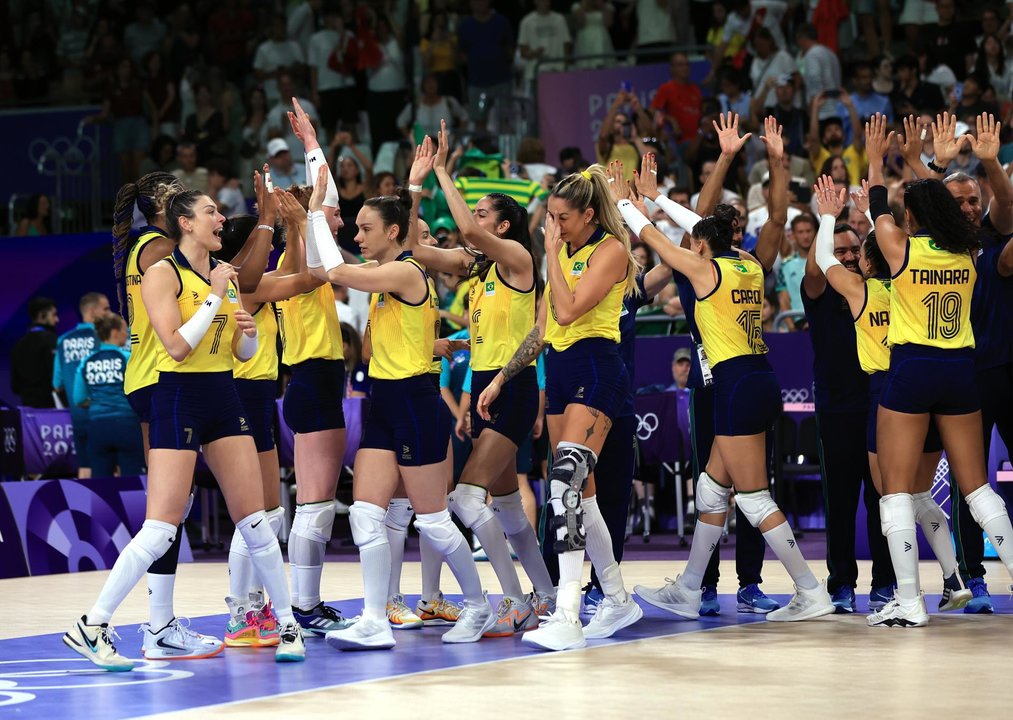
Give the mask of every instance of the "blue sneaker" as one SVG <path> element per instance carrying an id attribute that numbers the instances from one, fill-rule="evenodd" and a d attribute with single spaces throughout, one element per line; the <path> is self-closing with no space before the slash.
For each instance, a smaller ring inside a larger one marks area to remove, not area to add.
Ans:
<path id="1" fill-rule="evenodd" d="M 765 595 L 760 589 L 757 584 L 751 584 L 737 590 L 737 610 L 741 613 L 747 613 L 766 614 L 781 607 L 779 603 Z"/>
<path id="2" fill-rule="evenodd" d="M 598 606 L 604 599 L 603 591 L 593 586 L 584 593 L 582 613 L 593 617 L 596 613 Z"/>
<path id="3" fill-rule="evenodd" d="M 337 610 L 321 602 L 310 610 L 303 610 L 293 606 L 292 611 L 294 618 L 301 628 L 303 637 L 323 637 L 328 632 L 345 629 L 352 625 L 353 621 L 342 617 Z"/>
<path id="4" fill-rule="evenodd" d="M 848 614 L 856 612 L 856 598 L 854 589 L 843 585 L 832 594 L 832 602 L 836 609 L 836 614 Z"/>
<path id="5" fill-rule="evenodd" d="M 869 601 L 868 605 L 870 612 L 876 612 L 880 610 L 893 600 L 895 595 L 896 585 L 890 585 L 872 589 L 869 596 Z"/>
<path id="6" fill-rule="evenodd" d="M 717 597 L 716 587 L 712 586 L 706 586 L 702 588 L 701 605 L 699 613 L 702 616 L 706 616 L 711 617 L 719 615 L 720 611 L 720 607 Z"/>
<path id="7" fill-rule="evenodd" d="M 969 614 L 991 614 L 994 612 L 989 593 L 985 582 L 983 578 L 971 578 L 967 584 L 967 588 L 972 592 L 972 598 L 963 609 L 963 612 Z"/>

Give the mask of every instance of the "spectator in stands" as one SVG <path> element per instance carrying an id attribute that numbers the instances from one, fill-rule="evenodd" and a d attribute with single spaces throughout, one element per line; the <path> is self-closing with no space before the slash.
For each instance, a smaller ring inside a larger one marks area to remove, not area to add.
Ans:
<path id="1" fill-rule="evenodd" d="M 834 91 L 842 87 L 841 67 L 837 55 L 827 47 L 817 42 L 817 30 L 812 24 L 806 23 L 796 29 L 795 37 L 800 50 L 800 63 L 802 79 L 805 87 L 805 98 L 808 105 L 827 91 Z M 831 117 L 837 113 L 836 104 L 830 96 L 822 96 L 818 110 L 820 119 Z"/>
<path id="2" fill-rule="evenodd" d="M 667 0 L 636 0 L 637 31 L 636 36 L 636 49 L 644 53 L 636 56 L 637 64 L 648 64 L 664 62 L 668 48 L 676 43 L 676 32 L 673 21 L 672 3 Z M 689 31 L 687 26 L 683 31 Z"/>
<path id="3" fill-rule="evenodd" d="M 870 63 L 862 61 L 853 63 L 850 74 L 853 90 L 850 96 L 860 122 L 864 123 L 867 119 L 878 113 L 887 117 L 888 122 L 893 122 L 894 116 L 892 104 L 887 96 L 877 93 L 873 88 L 873 69 Z M 852 130 L 859 131 L 859 127 Z"/>
<path id="4" fill-rule="evenodd" d="M 33 194 L 29 199 L 23 215 L 18 222 L 15 234 L 17 236 L 43 236 L 50 234 L 50 223 L 51 203 L 49 197 L 43 194 Z"/>
<path id="5" fill-rule="evenodd" d="M 872 88 L 874 92 L 890 98 L 894 91 L 895 84 L 894 65 L 891 57 L 884 55 L 880 55 L 875 58 L 872 63 L 874 70 L 874 74 L 872 82 Z"/>
<path id="6" fill-rule="evenodd" d="M 517 42 L 520 56 L 524 61 L 524 80 L 530 84 L 537 73 L 564 70 L 563 62 L 548 62 L 555 59 L 563 60 L 571 55 L 573 44 L 566 19 L 562 14 L 552 11 L 550 0 L 535 0 L 535 9 L 524 16 L 520 23 Z"/>
<path id="7" fill-rule="evenodd" d="M 100 113 L 85 118 L 83 122 L 87 124 L 112 120 L 114 149 L 118 158 L 121 178 L 125 183 L 139 176 L 139 167 L 149 147 L 150 141 L 149 122 L 145 115 L 142 86 L 136 75 L 134 66 L 130 58 L 123 58 L 117 65 L 115 76 L 108 88 Z"/>
<path id="8" fill-rule="evenodd" d="M 150 152 L 140 164 L 140 176 L 156 171 L 170 172 L 177 168 L 176 162 L 177 146 L 176 142 L 170 135 L 159 135 L 153 140 Z"/>
<path id="9" fill-rule="evenodd" d="M 687 387 L 691 365 L 692 352 L 688 347 L 681 347 L 675 351 L 672 360 L 671 370 L 672 372 L 673 383 L 664 389 L 667 392 L 689 392 Z"/>
<path id="10" fill-rule="evenodd" d="M 268 162 L 273 183 L 277 187 L 286 189 L 294 185 L 299 185 L 305 183 L 305 170 L 304 163 L 294 161 L 288 143 L 282 138 L 273 138 L 267 144 Z"/>
<path id="11" fill-rule="evenodd" d="M 838 89 L 837 93 L 850 118 L 852 142 L 847 143 L 842 119 L 835 115 L 819 119 L 819 108 L 825 107 L 827 97 L 823 92 L 813 98 L 810 110 L 810 128 L 809 143 L 811 160 L 814 168 L 820 168 L 831 155 L 841 155 L 847 167 L 849 185 L 860 186 L 868 166 L 864 148 L 864 134 L 854 105 L 848 93 Z"/>
<path id="12" fill-rule="evenodd" d="M 892 101 L 895 112 L 900 117 L 913 113 L 919 114 L 923 112 L 928 112 L 934 114 L 942 110 L 945 106 L 943 95 L 939 87 L 933 84 L 924 82 L 920 79 L 918 61 L 913 55 L 906 55 L 897 59 L 894 64 L 897 76 L 897 81 Z"/>
<path id="13" fill-rule="evenodd" d="M 73 393 L 73 408 L 87 407 L 90 420 L 87 443 L 87 456 L 91 466 L 91 477 L 100 478 L 113 477 L 118 467 L 120 476 L 136 476 L 144 471 L 144 445 L 138 419 L 127 400 L 124 391 L 124 375 L 129 354 L 126 348 L 128 336 L 126 323 L 121 316 L 112 313 L 95 319 L 95 331 L 101 344 L 81 362 L 76 372 Z"/>
<path id="14" fill-rule="evenodd" d="M 216 105 L 215 100 L 207 83 L 199 82 L 194 88 L 195 105 L 194 110 L 185 120 L 183 136 L 183 140 L 196 146 L 198 163 L 206 166 L 212 158 L 219 158 L 227 156 L 225 120 L 222 113 Z"/>
<path id="15" fill-rule="evenodd" d="M 310 118 L 317 130 L 319 141 L 325 147 L 328 136 L 320 126 L 320 118 L 317 108 L 307 99 L 298 95 L 298 89 L 291 74 L 282 71 L 277 77 L 279 100 L 268 112 L 265 130 L 267 137 L 282 137 L 290 147 L 300 147 L 301 143 L 294 133 L 287 114 L 294 110 L 293 98 L 297 98 L 300 105 Z"/>
<path id="16" fill-rule="evenodd" d="M 440 120 L 446 120 L 449 128 L 466 128 L 469 118 L 466 110 L 453 96 L 440 95 L 438 79 L 433 73 L 424 75 L 421 82 L 421 92 L 416 101 L 406 105 L 397 118 L 397 125 L 414 146 L 420 140 L 415 136 L 414 129 L 417 125 L 420 134 L 435 138 L 440 129 Z"/>
<path id="17" fill-rule="evenodd" d="M 463 97 L 461 79 L 457 64 L 458 52 L 456 35 L 452 32 L 449 15 L 445 9 L 433 12 L 430 24 L 425 36 L 420 43 L 420 51 L 425 72 L 436 76 L 438 83 L 438 92 L 442 95 L 452 96 L 460 101 Z"/>
<path id="18" fill-rule="evenodd" d="M 208 172 L 207 168 L 198 164 L 197 147 L 191 142 L 183 142 L 178 145 L 176 159 L 179 167 L 171 173 L 178 178 L 185 188 L 192 190 L 197 190 L 204 193 L 208 192 Z"/>
<path id="19" fill-rule="evenodd" d="M 10 353 L 11 379 L 11 389 L 19 397 L 21 406 L 40 408 L 51 408 L 55 406 L 52 390 L 53 364 L 57 338 L 55 328 L 59 321 L 56 304 L 51 298 L 38 296 L 30 300 L 27 307 L 31 325 L 26 334 L 15 344 Z"/>
<path id="20" fill-rule="evenodd" d="M 324 6 L 324 28 L 313 34 L 308 45 L 308 64 L 310 75 L 310 100 L 319 111 L 323 132 L 329 137 L 339 130 L 353 128 L 358 119 L 354 70 L 345 59 L 349 47 L 354 47 L 354 35 L 347 30 L 339 9 L 336 5 Z"/>
<path id="21" fill-rule="evenodd" d="M 960 120 L 972 125 L 980 113 L 987 113 L 999 116 L 999 106 L 993 102 L 985 101 L 984 96 L 985 92 L 989 87 L 987 79 L 972 73 L 963 80 L 960 93 L 955 92 L 951 94 L 950 112 Z"/>
<path id="22" fill-rule="evenodd" d="M 745 222 L 742 226 L 744 230 L 742 245 L 743 249 L 751 251 L 755 248 L 760 230 L 769 218 L 769 190 L 770 176 L 769 169 L 761 175 L 760 184 L 760 198 L 754 203 L 750 197 L 749 207 L 753 208 L 748 214 Z M 789 223 L 803 212 L 789 205 L 787 209 L 787 219 Z M 782 169 L 790 172 L 791 165 L 786 163 L 790 156 L 784 154 L 782 158 Z M 769 164 L 766 160 L 763 164 Z"/>
<path id="23" fill-rule="evenodd" d="M 199 52 L 201 41 L 200 29 L 195 19 L 189 3 L 176 3 L 169 18 L 169 27 L 167 35 L 161 45 L 166 55 L 167 65 L 171 68 L 185 68 Z"/>
<path id="24" fill-rule="evenodd" d="M 805 274 L 806 262 L 816 234 L 817 224 L 813 216 L 805 213 L 796 217 L 791 223 L 794 248 L 794 254 L 787 258 L 782 260 L 776 287 L 780 306 L 782 310 L 804 311 L 801 295 L 801 283 Z"/>
<path id="25" fill-rule="evenodd" d="M 762 90 L 766 93 L 762 106 L 767 109 L 772 108 L 777 104 L 776 93 L 765 92 L 775 86 L 779 78 L 783 76 L 790 76 L 797 72 L 797 66 L 790 54 L 777 46 L 773 35 L 768 28 L 761 26 L 754 31 L 752 43 L 755 55 L 750 65 L 749 75 L 753 90 L 754 100 Z M 758 122 L 754 127 L 760 127 Z"/>
<path id="26" fill-rule="evenodd" d="M 561 175 L 564 176 L 586 169 L 590 164 L 583 156 L 579 147 L 573 146 L 569 146 L 561 149 L 559 153 L 559 170 Z"/>
<path id="27" fill-rule="evenodd" d="M 611 2 L 604 0 L 579 0 L 573 3 L 571 10 L 571 23 L 575 29 L 573 52 L 575 58 L 574 67 L 578 69 L 590 69 L 608 66 L 612 63 L 610 56 L 615 52 L 609 29 L 614 22 L 615 9 Z M 586 55 L 591 59 L 579 59 Z"/>
<path id="28" fill-rule="evenodd" d="M 917 38 L 920 46 L 926 48 L 934 64 L 945 64 L 953 71 L 958 81 L 963 80 L 973 62 L 976 49 L 974 27 L 956 21 L 956 0 L 935 0 L 938 22 L 922 27 Z"/>
<path id="29" fill-rule="evenodd" d="M 240 215 L 246 214 L 248 210 L 239 179 L 226 160 L 217 158 L 208 163 L 208 194 L 217 204 L 220 213 L 228 218 Z"/>
<path id="30" fill-rule="evenodd" d="M 253 62 L 256 80 L 262 84 L 268 102 L 271 106 L 279 101 L 279 93 L 277 79 L 283 73 L 300 75 L 305 63 L 303 48 L 299 44 L 288 39 L 286 33 L 286 18 L 282 15 L 275 15 L 271 21 L 270 34 L 257 48 Z"/>
<path id="31" fill-rule="evenodd" d="M 653 205 L 657 208 L 651 217 L 657 228 L 663 232 L 676 245 L 680 245 L 686 232 L 677 224 L 661 209 L 652 203 L 648 207 Z M 677 186 L 669 189 L 665 196 L 687 209 L 691 209 L 689 188 Z"/>
<path id="32" fill-rule="evenodd" d="M 301 0 L 289 12 L 287 23 L 287 34 L 289 39 L 297 43 L 300 47 L 305 48 L 309 47 L 310 40 L 318 25 L 318 20 L 323 4 L 323 0 Z"/>
<path id="33" fill-rule="evenodd" d="M 505 106 L 509 104 L 512 93 L 511 82 L 511 70 L 514 52 L 514 37 L 509 23 L 505 17 L 492 9 L 489 0 L 470 0 L 471 14 L 460 21 L 457 30 L 457 44 L 462 61 L 466 64 L 469 115 L 479 129 L 484 129 L 488 119 L 488 109 L 490 104 Z"/>
<path id="34" fill-rule="evenodd" d="M 897 23 L 903 26 L 908 48 L 913 48 L 918 44 L 920 31 L 926 27 L 936 23 L 939 19 L 936 8 L 936 0 L 904 0 L 903 9 Z M 884 52 L 888 52 L 890 48 L 884 48 Z"/>
<path id="35" fill-rule="evenodd" d="M 891 0 L 860 0 L 851 5 L 851 9 L 858 15 L 858 24 L 860 35 L 864 39 L 868 57 L 877 57 L 883 52 L 889 52 L 892 44 L 893 18 L 893 12 L 891 6 Z"/>
<path id="36" fill-rule="evenodd" d="M 221 0 L 208 19 L 206 46 L 207 55 L 213 63 L 223 68 L 227 76 L 234 80 L 240 77 L 248 71 L 247 44 L 254 31 L 254 18 L 250 10 L 240 4 L 239 0 Z"/>
<path id="37" fill-rule="evenodd" d="M 1008 59 L 1001 40 L 996 34 L 985 34 L 979 44 L 973 75 L 987 80 L 995 92 L 996 97 L 1005 102 L 1010 100 L 1013 95 L 1013 64 Z"/>
<path id="38" fill-rule="evenodd" d="M 690 62 L 687 54 L 679 52 L 672 55 L 670 59 L 671 79 L 658 87 L 650 106 L 656 110 L 655 124 L 663 137 L 671 137 L 676 143 L 684 143 L 693 137 L 700 124 L 703 97 L 699 86 L 690 81 Z"/>
<path id="39" fill-rule="evenodd" d="M 259 158 L 260 152 L 264 145 L 261 138 L 266 133 L 268 109 L 264 92 L 259 86 L 250 90 L 245 103 L 246 114 L 243 123 L 240 153 L 243 158 Z"/>
<path id="40" fill-rule="evenodd" d="M 632 180 L 633 170 L 639 167 L 641 156 L 650 151 L 642 141 L 640 128 L 644 122 L 649 124 L 650 120 L 635 94 L 620 90 L 616 95 L 601 126 L 596 145 L 597 161 L 606 166 L 613 160 L 622 161 L 626 178 Z"/>
<path id="41" fill-rule="evenodd" d="M 710 153 L 715 158 L 704 160 L 700 165 L 700 169 L 697 174 L 698 186 L 702 188 L 711 174 L 715 171 L 717 163 L 717 155 Z M 726 186 L 722 188 L 722 194 L 720 202 L 725 203 L 729 203 L 733 200 L 739 197 L 737 192 Z M 729 169 L 728 176 L 737 176 L 741 170 L 741 161 L 737 155 Z M 695 209 L 701 192 L 694 193 L 690 200 L 690 208 Z M 714 141 L 716 144 L 717 138 L 715 133 Z M 721 154 L 719 148 L 717 154 Z"/>
<path id="42" fill-rule="evenodd" d="M 387 15 L 381 14 L 376 19 L 376 40 L 382 55 L 380 66 L 368 70 L 367 97 L 366 105 L 369 118 L 370 137 L 374 156 L 384 142 L 396 142 L 401 138 L 397 123 L 397 118 L 405 102 L 408 86 L 404 68 L 404 58 L 401 45 L 402 34 Z"/>
<path id="43" fill-rule="evenodd" d="M 174 137 L 178 134 L 181 108 L 177 92 L 176 83 L 168 76 L 161 51 L 153 51 L 144 58 L 144 67 L 145 77 L 143 87 L 144 99 L 147 104 L 150 119 L 152 137 L 164 134 Z"/>
<path id="44" fill-rule="evenodd" d="M 547 174 L 553 174 L 557 172 L 556 168 L 545 163 L 545 149 L 540 139 L 533 137 L 525 137 L 520 142 L 517 153 L 516 162 L 522 165 L 528 179 L 540 183 Z"/>
<path id="45" fill-rule="evenodd" d="M 780 331 L 775 327 L 775 319 L 780 311 L 778 295 L 773 295 L 765 293 L 761 310 L 761 317 L 762 331 L 765 333 Z"/>
<path id="46" fill-rule="evenodd" d="M 356 218 L 370 192 L 373 183 L 372 164 L 369 158 L 355 143 L 352 134 L 348 132 L 341 132 L 336 135 L 332 145 L 332 155 L 331 166 L 337 168 L 337 179 L 340 214 L 344 224 L 338 231 L 337 239 L 341 247 L 352 253 L 358 253 L 358 245 L 354 239 L 357 233 Z"/>
<path id="47" fill-rule="evenodd" d="M 807 117 L 805 111 L 797 106 L 795 82 L 791 74 L 784 74 L 774 78 L 768 77 L 763 86 L 754 93 L 751 105 L 751 123 L 756 127 L 760 127 L 764 116 L 769 115 L 774 117 L 782 127 L 782 136 L 786 153 L 796 157 L 808 157 L 807 146 Z M 773 106 L 767 106 L 768 98 L 772 96 L 774 100 Z"/>
<path id="48" fill-rule="evenodd" d="M 750 108 L 752 97 L 750 92 L 745 88 L 741 73 L 733 68 L 727 68 L 720 73 L 719 80 L 720 92 L 718 96 L 722 113 L 732 112 L 740 115 L 742 119 L 742 126 L 744 131 L 749 129 Z"/>
<path id="49" fill-rule="evenodd" d="M 153 4 L 146 2 L 142 2 L 136 6 L 135 21 L 127 25 L 124 31 L 124 38 L 128 41 L 126 45 L 130 52 L 132 60 L 139 65 L 148 54 L 159 49 L 167 33 L 166 26 L 155 16 Z"/>

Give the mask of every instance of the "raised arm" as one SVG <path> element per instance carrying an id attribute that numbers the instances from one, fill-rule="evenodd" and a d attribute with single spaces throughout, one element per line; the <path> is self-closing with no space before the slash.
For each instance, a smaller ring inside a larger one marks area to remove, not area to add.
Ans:
<path id="1" fill-rule="evenodd" d="M 657 167 L 656 158 L 653 153 L 648 153 L 641 158 L 641 169 L 639 173 L 635 173 L 635 183 L 636 189 L 640 196 L 650 199 L 667 215 L 687 233 L 691 234 L 697 222 L 702 219 L 701 215 L 660 194 L 657 182 Z M 610 187 L 618 181 L 613 178 Z M 626 196 L 620 196 L 616 201 L 624 198 Z M 614 190 L 613 195 L 617 195 Z"/>
<path id="2" fill-rule="evenodd" d="M 976 135 L 969 138 L 973 151 L 985 169 L 994 194 L 988 209 L 989 218 L 996 231 L 1003 236 L 1013 233 L 1013 186 L 998 160 L 1000 145 L 1001 122 L 997 122 L 991 114 L 983 113 L 976 118 Z"/>
<path id="3" fill-rule="evenodd" d="M 810 253 L 810 257 L 814 258 L 820 272 L 835 290 L 847 300 L 854 318 L 859 314 L 865 301 L 865 285 L 863 277 L 848 270 L 836 259 L 834 243 L 834 230 L 837 219 L 844 207 L 846 200 L 847 188 L 836 190 L 832 178 L 825 175 L 819 178 L 814 190 L 820 215 L 820 223 L 815 242 L 814 252 Z"/>
<path id="4" fill-rule="evenodd" d="M 712 214 L 716 206 L 721 200 L 723 196 L 724 183 L 728 172 L 736 156 L 751 136 L 751 132 L 739 137 L 739 114 L 730 112 L 719 116 L 718 121 L 713 123 L 721 149 L 721 154 L 717 160 L 715 170 L 708 178 L 700 192 L 696 208 L 697 213 L 702 217 Z"/>
<path id="5" fill-rule="evenodd" d="M 870 211 L 873 217 L 878 244 L 893 274 L 898 271 L 905 261 L 907 246 L 907 234 L 902 228 L 898 227 L 889 208 L 883 174 L 883 158 L 893 133 L 886 134 L 886 117 L 878 113 L 867 122 L 865 132 L 869 163 L 869 181 Z M 939 143 L 935 144 L 938 152 Z"/>
<path id="6" fill-rule="evenodd" d="M 956 115 L 951 115 L 948 111 L 941 114 L 936 116 L 936 120 L 932 125 L 933 129 L 935 156 L 931 164 L 940 169 L 932 171 L 930 178 L 941 179 L 946 176 L 948 167 L 958 155 L 963 145 L 971 141 L 967 134 L 957 137 L 955 133 L 957 120 Z"/>
<path id="7" fill-rule="evenodd" d="M 259 172 L 254 171 L 254 181 L 259 215 L 257 226 L 234 257 L 231 262 L 238 272 L 238 285 L 241 292 L 247 293 L 254 292 L 261 280 L 267 265 L 278 215 L 278 203 L 275 193 L 267 192 Z M 265 173 L 268 172 L 269 166 L 265 164 L 263 168 Z"/>
<path id="8" fill-rule="evenodd" d="M 768 220 L 760 227 L 755 253 L 757 260 L 767 273 L 771 270 L 778 256 L 785 236 L 784 229 L 787 219 L 788 195 L 788 180 L 790 171 L 783 168 L 782 163 L 784 149 L 781 128 L 774 117 L 769 116 L 764 119 L 764 133 L 761 139 L 767 148 L 769 180 Z"/>
<path id="9" fill-rule="evenodd" d="M 921 127 L 917 118 L 913 115 L 902 119 L 904 135 L 900 143 L 901 154 L 905 162 L 917 178 L 922 179 L 936 178 L 938 176 L 931 172 L 922 160 L 922 154 L 924 142 L 924 137 L 927 132 L 927 128 Z"/>
<path id="10" fill-rule="evenodd" d="M 852 129 L 852 147 L 859 152 L 864 148 L 864 142 L 861 130 L 862 128 L 861 121 L 850 95 L 842 88 L 840 90 L 840 99 L 848 114 Z"/>
<path id="11" fill-rule="evenodd" d="M 433 161 L 433 167 L 438 181 L 445 194 L 449 208 L 457 226 L 466 241 L 494 261 L 502 268 L 505 280 L 515 287 L 526 288 L 532 286 L 534 269 L 529 251 L 516 241 L 502 238 L 481 228 L 446 168 L 446 160 L 449 149 L 449 144 L 445 120 L 441 120 L 441 129 L 438 136 L 438 148 Z"/>

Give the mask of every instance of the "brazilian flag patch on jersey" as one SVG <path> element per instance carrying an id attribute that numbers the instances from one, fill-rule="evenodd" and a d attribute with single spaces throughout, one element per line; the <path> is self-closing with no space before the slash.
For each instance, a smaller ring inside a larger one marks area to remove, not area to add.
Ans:
<path id="1" fill-rule="evenodd" d="M 495 294 L 495 281 L 490 281 L 485 283 L 485 296 L 491 296 Z"/>
<path id="2" fill-rule="evenodd" d="M 935 251 L 942 251 L 943 249 L 935 239 L 929 239 L 928 244 L 929 248 Z"/>
<path id="3" fill-rule="evenodd" d="M 385 294 L 381 292 L 378 296 L 377 301 L 377 307 L 384 307 L 385 303 Z"/>
<path id="4" fill-rule="evenodd" d="M 226 294 L 229 300 L 229 302 L 234 304 L 238 303 L 237 295 L 234 288 L 231 287 L 227 289 Z"/>
<path id="5" fill-rule="evenodd" d="M 747 273 L 747 269 L 745 265 L 741 264 L 733 264 L 733 267 L 740 272 L 744 274 Z"/>
<path id="6" fill-rule="evenodd" d="M 582 261 L 577 261 L 573 263 L 571 275 L 581 275 L 585 268 L 586 263 Z"/>

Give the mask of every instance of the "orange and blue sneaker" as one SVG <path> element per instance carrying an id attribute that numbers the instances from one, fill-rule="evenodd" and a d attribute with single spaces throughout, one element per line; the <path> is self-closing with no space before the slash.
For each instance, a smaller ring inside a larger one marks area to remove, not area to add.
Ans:
<path id="1" fill-rule="evenodd" d="M 416 606 L 416 615 L 421 618 L 426 625 L 455 624 L 461 613 L 461 606 L 446 599 L 440 591 L 433 599 L 428 601 L 420 599 Z"/>
<path id="2" fill-rule="evenodd" d="M 423 619 L 417 615 L 407 606 L 403 595 L 397 594 L 389 597 L 386 607 L 386 612 L 388 620 L 392 628 L 401 630 L 421 628 L 424 624 Z"/>
<path id="3" fill-rule="evenodd" d="M 251 610 L 255 612 L 255 618 L 259 628 L 259 635 L 263 646 L 276 645 L 280 640 L 280 624 L 273 610 L 272 603 L 269 599 L 265 605 L 263 592 L 249 593 Z"/>
<path id="4" fill-rule="evenodd" d="M 227 596 L 226 600 L 230 613 L 230 618 L 227 624 L 224 643 L 227 647 L 262 647 L 275 646 L 279 644 L 279 634 L 276 621 L 273 627 L 262 627 L 258 619 L 263 608 L 255 608 L 251 602 L 243 602 L 236 598 Z"/>
<path id="5" fill-rule="evenodd" d="M 539 623 L 538 617 L 535 613 L 529 596 L 522 598 L 515 598 L 508 596 L 503 596 L 496 609 L 495 625 L 484 633 L 482 637 L 507 637 L 538 627 Z"/>

